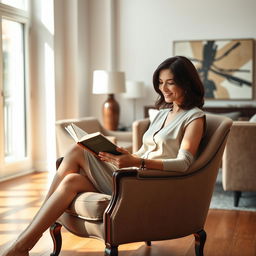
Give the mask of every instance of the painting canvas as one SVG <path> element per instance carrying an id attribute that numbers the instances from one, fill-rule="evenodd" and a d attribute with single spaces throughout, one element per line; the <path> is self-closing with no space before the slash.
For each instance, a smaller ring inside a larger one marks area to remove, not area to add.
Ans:
<path id="1" fill-rule="evenodd" d="M 196 67 L 199 73 L 205 88 L 205 96 L 207 99 L 228 100 L 226 99 L 235 100 L 251 100 L 253 97 L 253 71 L 254 43 L 254 39 L 237 39 L 235 40 L 204 40 L 182 41 L 174 41 L 173 50 L 174 55 L 180 55 L 188 57 Z"/>

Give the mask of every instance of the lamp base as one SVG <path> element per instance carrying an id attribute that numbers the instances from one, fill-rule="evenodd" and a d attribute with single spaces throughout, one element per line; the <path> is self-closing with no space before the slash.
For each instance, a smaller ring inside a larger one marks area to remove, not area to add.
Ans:
<path id="1" fill-rule="evenodd" d="M 104 102 L 103 107 L 103 124 L 106 129 L 111 130 L 117 130 L 119 121 L 119 114 L 120 110 L 118 102 L 115 100 L 114 95 L 115 94 L 109 94 L 107 100 Z"/>

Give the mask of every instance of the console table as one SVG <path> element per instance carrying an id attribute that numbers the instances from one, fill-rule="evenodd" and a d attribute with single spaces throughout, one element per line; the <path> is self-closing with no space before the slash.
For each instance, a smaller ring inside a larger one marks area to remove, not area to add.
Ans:
<path id="1" fill-rule="evenodd" d="M 244 120 L 249 120 L 255 113 L 256 115 L 256 106 L 229 106 L 225 107 L 213 106 L 206 106 L 202 108 L 204 111 L 218 114 L 220 113 L 239 112 L 241 113 L 241 119 Z M 144 106 L 144 116 L 145 118 L 148 117 L 148 110 L 151 108 L 156 108 L 152 105 L 148 105 L 150 106 Z"/>
<path id="2" fill-rule="evenodd" d="M 205 107 L 202 109 L 208 112 L 217 113 L 223 113 L 236 112 L 240 112 L 241 114 L 241 118 L 247 120 L 245 119 L 249 120 L 255 113 L 256 115 L 256 106 L 249 106 L 237 107 L 233 106 L 223 107 L 219 107 L 215 106 L 217 107 Z"/>

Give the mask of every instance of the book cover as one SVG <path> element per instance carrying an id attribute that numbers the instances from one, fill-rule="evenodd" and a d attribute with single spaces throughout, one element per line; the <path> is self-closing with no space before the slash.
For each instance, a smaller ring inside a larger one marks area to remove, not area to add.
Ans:
<path id="1" fill-rule="evenodd" d="M 92 153 L 96 156 L 98 156 L 99 152 L 107 152 L 112 154 L 119 155 L 123 153 L 117 151 L 116 148 L 117 146 L 109 140 L 102 134 L 99 132 L 89 134 L 74 124 L 72 123 L 66 127 L 65 128 L 71 136 L 76 142 L 76 143 Z"/>

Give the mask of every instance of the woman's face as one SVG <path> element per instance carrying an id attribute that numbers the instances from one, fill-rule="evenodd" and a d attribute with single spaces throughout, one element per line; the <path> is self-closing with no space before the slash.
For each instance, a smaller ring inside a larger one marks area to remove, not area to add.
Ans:
<path id="1" fill-rule="evenodd" d="M 163 69 L 165 70 L 161 70 L 159 74 L 159 88 L 163 95 L 166 103 L 175 103 L 178 105 L 182 104 L 183 103 L 184 95 L 184 90 L 180 87 L 176 85 L 173 79 L 173 75 L 172 72 L 168 69 Z"/>

